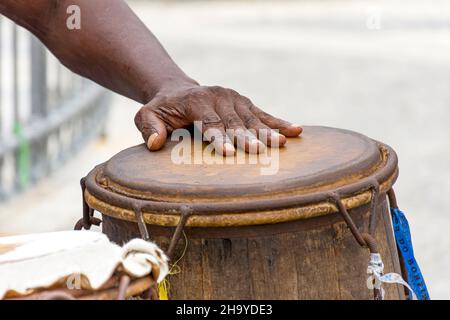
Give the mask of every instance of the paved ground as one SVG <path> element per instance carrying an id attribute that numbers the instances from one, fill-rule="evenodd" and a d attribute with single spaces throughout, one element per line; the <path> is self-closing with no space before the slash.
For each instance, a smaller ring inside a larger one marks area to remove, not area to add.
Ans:
<path id="1" fill-rule="evenodd" d="M 450 234 L 450 203 L 447 197 L 450 192 L 450 131 L 448 127 L 450 95 L 450 7 L 443 1 L 387 1 L 265 2 L 207 2 L 151 4 L 146 1 L 133 2 L 134 8 L 161 40 L 173 57 L 188 73 L 204 84 L 218 84 L 234 88 L 252 99 L 268 111 L 298 123 L 327 125 L 352 129 L 389 144 L 399 153 L 401 174 L 396 186 L 400 205 L 408 215 L 414 238 L 415 249 L 433 298 L 450 298 Z M 67 165 L 37 187 L 0 206 L 0 232 L 10 233 L 68 229 L 81 213 L 79 179 L 94 166 L 125 147 L 140 142 L 140 136 L 134 129 L 132 120 L 138 104 L 116 96 L 111 112 L 107 140 L 92 143 Z"/>

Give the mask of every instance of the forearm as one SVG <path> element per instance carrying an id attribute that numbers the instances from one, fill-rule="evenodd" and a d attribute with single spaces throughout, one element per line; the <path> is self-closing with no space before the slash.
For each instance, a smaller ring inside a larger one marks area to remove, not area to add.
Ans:
<path id="1" fill-rule="evenodd" d="M 31 31 L 71 70 L 100 84 L 118 93 L 129 97 L 141 103 L 145 103 L 151 100 L 155 94 L 166 87 L 175 86 L 184 86 L 196 83 L 184 74 L 182 70 L 177 66 L 154 36 L 131 10 L 123 0 L 32 0 L 3 0 L 0 4 L 0 12 Z M 70 5 L 76 5 L 80 7 L 81 17 L 81 29 L 70 30 L 65 24 L 69 16 L 66 11 Z"/>

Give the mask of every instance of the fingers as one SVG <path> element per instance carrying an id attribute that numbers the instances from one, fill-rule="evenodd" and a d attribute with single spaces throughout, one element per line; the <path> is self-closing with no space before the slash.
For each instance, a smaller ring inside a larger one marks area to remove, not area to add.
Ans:
<path id="1" fill-rule="evenodd" d="M 286 142 L 286 138 L 285 136 L 274 131 L 268 126 L 263 123 L 255 114 L 250 111 L 252 104 L 247 98 L 241 97 L 236 99 L 234 103 L 234 107 L 236 112 L 242 120 L 246 128 L 256 132 L 259 139 L 264 142 L 271 147 L 279 147 L 283 146 Z"/>
<path id="2" fill-rule="evenodd" d="M 238 147 L 248 153 L 255 154 L 261 153 L 266 150 L 266 146 L 262 142 L 257 139 L 256 130 L 254 134 L 250 131 L 244 127 L 240 127 L 238 128 L 232 129 L 231 133 L 233 139 Z"/>
<path id="3" fill-rule="evenodd" d="M 142 134 L 144 140 L 151 151 L 158 150 L 165 144 L 168 132 L 200 120 L 202 124 L 201 130 L 205 138 L 210 141 L 217 153 L 227 156 L 236 154 L 234 144 L 250 153 L 259 153 L 265 150 L 265 144 L 272 147 L 280 147 L 286 143 L 286 136 L 291 137 L 298 136 L 302 131 L 301 127 L 271 116 L 253 105 L 249 99 L 232 90 L 219 87 L 197 87 L 186 91 L 181 94 L 161 96 L 140 109 L 135 118 L 135 123 Z"/>
<path id="4" fill-rule="evenodd" d="M 148 106 L 143 106 L 138 112 L 135 117 L 135 123 L 138 129 L 142 134 L 144 140 L 149 150 L 153 151 L 161 149 L 165 143 L 167 138 L 167 132 L 166 127 L 163 121 L 159 119 L 155 112 Z"/>
<path id="5" fill-rule="evenodd" d="M 257 139 L 257 137 L 250 132 L 245 126 L 239 115 L 235 112 L 233 100 L 230 98 L 224 98 L 217 101 L 216 111 L 221 120 L 225 127 L 228 137 L 233 141 L 235 145 L 244 150 L 248 153 L 254 153 L 254 154 L 262 152 L 265 150 L 265 145 Z"/>
<path id="6" fill-rule="evenodd" d="M 232 142 L 226 134 L 224 124 L 219 116 L 212 107 L 205 109 L 201 116 L 202 132 L 204 136 L 208 141 L 212 143 L 216 151 L 224 156 L 231 156 L 235 154 L 235 149 Z"/>
<path id="7" fill-rule="evenodd" d="M 300 125 L 295 124 L 291 124 L 291 123 L 281 119 L 275 117 L 263 111 L 257 107 L 252 104 L 250 111 L 258 117 L 262 123 L 273 129 L 279 129 L 280 133 L 288 137 L 296 137 L 300 135 L 303 130 Z"/>

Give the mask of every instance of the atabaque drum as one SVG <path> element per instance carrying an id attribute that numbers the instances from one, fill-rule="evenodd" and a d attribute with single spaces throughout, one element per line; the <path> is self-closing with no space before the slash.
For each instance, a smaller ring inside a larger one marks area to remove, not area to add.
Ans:
<path id="1" fill-rule="evenodd" d="M 264 157 L 238 152 L 236 156 L 217 161 L 213 153 L 205 152 L 205 147 L 190 141 L 182 151 L 179 142 L 168 142 L 160 152 L 149 152 L 143 144 L 126 149 L 92 170 L 82 182 L 85 204 L 81 225 L 87 228 L 99 220 L 93 216 L 94 209 L 102 214 L 102 230 L 113 241 L 121 244 L 135 237 L 151 238 L 171 256 L 172 270 L 166 281 L 169 299 L 371 299 L 380 297 L 380 290 L 372 287 L 367 274 L 370 253 L 379 253 L 383 260 L 385 272 L 401 272 L 386 196 L 398 176 L 397 156 L 390 147 L 355 132 L 327 127 L 306 126 L 301 137 L 289 139 L 284 148 L 270 150 Z M 399 285 L 384 285 L 384 299 L 403 299 L 405 293 Z"/>

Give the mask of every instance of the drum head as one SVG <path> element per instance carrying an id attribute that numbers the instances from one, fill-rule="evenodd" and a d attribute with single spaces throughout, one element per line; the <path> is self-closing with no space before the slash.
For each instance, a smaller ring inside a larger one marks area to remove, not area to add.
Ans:
<path id="1" fill-rule="evenodd" d="M 240 150 L 236 156 L 226 158 L 219 156 L 214 158 L 204 145 L 195 146 L 196 140 L 186 139 L 187 143 L 169 142 L 159 152 L 149 152 L 143 144 L 124 150 L 90 172 L 85 180 L 86 189 L 84 195 L 87 205 L 105 215 L 129 221 L 136 221 L 136 212 L 142 212 L 145 223 L 163 226 L 174 226 L 178 224 L 183 206 L 189 206 L 193 212 L 186 226 L 205 227 L 262 225 L 310 218 L 338 211 L 329 197 L 337 193 L 342 197 L 343 205 L 349 209 L 359 207 L 371 201 L 373 185 L 379 186 L 379 192 L 386 192 L 392 185 L 397 177 L 397 157 L 391 148 L 357 133 L 345 130 L 324 127 L 306 126 L 300 138 L 290 138 L 284 148 L 267 150 L 271 152 L 265 156 L 249 155 Z M 233 164 L 223 163 L 230 160 Z M 218 159 L 221 163 L 213 163 Z"/>
<path id="2" fill-rule="evenodd" d="M 325 190 L 355 181 L 369 175 L 379 166 L 383 159 L 377 142 L 357 133 L 345 130 L 323 127 L 312 127 L 305 127 L 301 137 L 289 139 L 285 147 L 278 149 L 268 149 L 268 154 L 264 156 L 249 155 L 240 150 L 235 157 L 215 157 L 205 150 L 196 148 L 193 144 L 181 151 L 179 142 L 169 142 L 161 151 L 151 152 L 142 144 L 125 150 L 112 157 L 104 166 L 101 175 L 97 180 L 107 184 L 114 192 L 151 200 L 175 201 L 190 199 L 198 199 L 222 201 L 224 196 L 234 199 L 241 197 L 258 197 L 266 195 L 285 194 L 291 191 L 302 192 L 309 192 L 313 189 Z M 185 163 L 177 164 L 183 158 Z M 216 159 L 220 163 L 213 163 Z"/>

